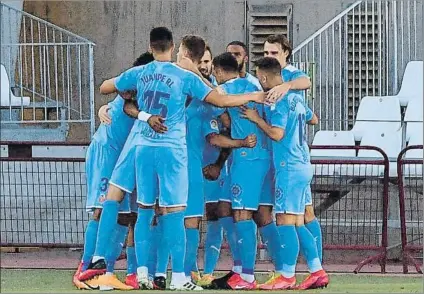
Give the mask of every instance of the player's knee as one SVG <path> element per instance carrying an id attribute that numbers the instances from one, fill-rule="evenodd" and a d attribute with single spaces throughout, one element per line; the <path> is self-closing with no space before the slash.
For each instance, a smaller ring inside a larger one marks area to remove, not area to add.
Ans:
<path id="1" fill-rule="evenodd" d="M 120 202 L 123 200 L 125 193 L 124 191 L 117 187 L 112 184 L 110 184 L 108 189 L 107 196 L 106 195 L 107 200 L 112 200 Z"/>
<path id="2" fill-rule="evenodd" d="M 95 221 L 100 221 L 100 220 L 102 209 L 98 208 L 96 208 L 93 213 L 92 218 Z"/>
<path id="3" fill-rule="evenodd" d="M 309 223 L 313 221 L 316 217 L 314 213 L 314 210 L 312 205 L 307 205 L 305 209 L 304 221 L 305 223 Z"/>
<path id="4" fill-rule="evenodd" d="M 221 218 L 228 217 L 232 216 L 232 207 L 230 202 L 228 202 L 220 201 L 218 204 L 218 217 Z"/>
<path id="5" fill-rule="evenodd" d="M 184 223 L 185 221 L 185 228 L 195 229 L 199 229 L 200 225 L 201 219 L 200 217 L 188 217 L 190 218 L 185 218 Z"/>
<path id="6" fill-rule="evenodd" d="M 299 217 L 298 215 L 288 214 L 278 214 L 276 215 L 277 225 L 296 225 L 297 223 L 297 218 Z M 303 219 L 303 215 L 301 215 L 302 220 Z"/>
<path id="7" fill-rule="evenodd" d="M 258 227 L 263 227 L 273 222 L 274 221 L 272 213 L 272 206 L 260 206 L 258 210 L 259 211 L 254 212 L 253 214 L 253 218 Z"/>
<path id="8" fill-rule="evenodd" d="M 131 219 L 130 214 L 124 214 L 120 213 L 118 216 L 118 221 L 117 219 L 118 224 L 122 226 L 126 226 L 126 227 L 130 225 L 131 221 Z"/>
<path id="9" fill-rule="evenodd" d="M 234 221 L 237 222 L 249 220 L 253 218 L 253 211 L 245 210 L 235 210 L 234 213 Z"/>
<path id="10" fill-rule="evenodd" d="M 217 221 L 218 219 L 218 203 L 206 203 L 205 207 L 206 215 L 206 219 L 209 221 Z"/>

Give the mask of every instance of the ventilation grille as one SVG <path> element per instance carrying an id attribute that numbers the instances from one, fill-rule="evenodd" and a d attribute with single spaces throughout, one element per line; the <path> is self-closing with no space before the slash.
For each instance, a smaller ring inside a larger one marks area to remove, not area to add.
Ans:
<path id="1" fill-rule="evenodd" d="M 249 40 L 250 64 L 250 68 L 253 69 L 252 62 L 263 56 L 263 45 L 268 36 L 274 34 L 285 34 L 290 40 L 290 26 L 292 11 L 292 5 L 286 4 L 269 4 L 267 5 L 249 5 L 248 9 L 249 25 Z"/>
<path id="2" fill-rule="evenodd" d="M 384 93 L 379 93 L 379 89 L 383 89 L 386 87 L 385 82 L 388 79 L 384 76 L 386 71 L 381 68 L 383 64 L 387 64 L 385 60 L 386 45 L 384 34 L 386 30 L 384 21 L 381 15 L 379 20 L 376 4 L 372 10 L 372 4 L 369 4 L 366 10 L 364 5 L 362 11 L 356 11 L 355 15 L 350 15 L 348 19 L 348 77 L 348 111 L 349 127 L 352 127 L 362 97 L 369 96 L 378 96 Z M 379 82 L 383 83 L 380 88 Z"/>

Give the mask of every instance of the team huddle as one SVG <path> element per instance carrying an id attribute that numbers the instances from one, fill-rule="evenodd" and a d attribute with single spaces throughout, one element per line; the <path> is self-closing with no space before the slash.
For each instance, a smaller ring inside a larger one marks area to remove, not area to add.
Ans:
<path id="1" fill-rule="evenodd" d="M 288 63 L 292 49 L 284 35 L 269 35 L 264 45 L 264 57 L 254 62 L 256 77 L 246 72 L 247 48 L 242 42 L 234 41 L 228 44 L 225 52 L 213 58 L 211 50 L 200 36 L 188 35 L 183 38 L 178 49 L 176 64 L 171 62 L 175 46 L 171 30 L 159 26 L 150 31 L 150 53 L 144 53 L 134 62 L 133 66 L 116 77 L 103 82 L 100 88 L 101 94 L 117 94 L 116 99 L 99 109 L 101 123 L 88 149 L 86 159 L 87 185 L 87 210 L 93 214 L 86 228 L 84 250 L 81 262 L 72 282 L 80 289 L 120 290 L 147 289 L 198 291 L 205 289 L 245 289 L 280 290 L 321 288 L 327 286 L 329 279 L 322 267 L 322 241 L 320 224 L 314 215 L 310 185 L 312 178 L 312 169 L 306 137 L 306 124 L 318 124 L 318 119 L 305 102 L 304 91 L 311 86 L 307 75 Z M 273 276 L 263 284 L 257 284 L 254 273 L 257 245 L 257 230 L 275 268 Z M 218 261 L 224 236 L 229 246 L 233 262 L 232 271 L 217 279 L 213 274 Z M 200 225 L 205 216 L 207 222 L 204 249 L 204 271 L 200 274 L 197 265 L 197 255 L 200 239 Z M 114 266 L 121 252 L 126 243 L 127 275 L 124 284 L 114 274 Z M 299 251 L 304 256 L 311 274 L 297 285 L 295 272 Z M 168 287 L 166 282 L 169 259 L 171 259 L 171 279 Z"/>

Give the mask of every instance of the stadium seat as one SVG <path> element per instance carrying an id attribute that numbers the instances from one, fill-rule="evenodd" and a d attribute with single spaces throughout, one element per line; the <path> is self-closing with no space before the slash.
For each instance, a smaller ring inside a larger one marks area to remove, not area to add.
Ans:
<path id="1" fill-rule="evenodd" d="M 410 61 L 407 65 L 403 76 L 401 88 L 397 96 L 399 98 L 401 106 L 406 106 L 410 101 L 417 100 L 423 100 L 423 61 Z"/>
<path id="2" fill-rule="evenodd" d="M 355 146 L 355 143 L 353 133 L 349 131 L 319 131 L 315 134 L 312 146 Z M 331 158 L 350 157 L 356 157 L 356 151 L 352 149 L 353 150 L 333 149 L 311 149 L 311 157 L 327 157 Z M 339 171 L 342 165 L 337 165 L 331 164 L 327 165 L 317 164 L 313 165 L 315 175 L 333 175 Z"/>
<path id="3" fill-rule="evenodd" d="M 407 134 L 406 135 L 406 140 L 409 141 L 411 137 L 415 135 L 416 137 L 415 133 L 420 133 L 417 135 L 421 135 L 421 141 L 422 139 L 422 135 L 423 127 L 422 129 L 423 121 L 423 101 L 421 100 L 411 100 L 408 105 L 405 114 L 404 120 L 406 123 Z M 422 140 L 421 143 L 422 145 Z"/>
<path id="4" fill-rule="evenodd" d="M 386 132 L 381 132 L 373 130 L 366 133 L 362 139 L 361 146 L 374 146 L 382 149 L 386 154 L 389 158 L 390 163 L 389 176 L 392 177 L 397 177 L 397 157 L 401 151 L 402 143 L 402 132 L 400 131 L 394 132 L 390 131 Z M 369 176 L 384 176 L 384 166 L 370 165 L 362 164 L 364 165 L 359 165 L 360 170 L 355 170 L 355 174 L 359 173 L 360 175 Z M 382 158 L 382 154 L 377 151 L 373 150 L 359 150 L 358 155 L 359 158 Z"/>
<path id="5" fill-rule="evenodd" d="M 1 85 L 0 90 L 1 88 L 0 97 L 0 106 L 26 106 L 30 104 L 30 97 L 16 97 L 11 90 L 10 85 L 9 78 L 7 74 L 6 70 L 3 64 L 0 64 L 0 79 Z"/>
<path id="6" fill-rule="evenodd" d="M 366 96 L 361 100 L 357 114 L 355 123 L 352 129 L 356 141 L 360 141 L 365 134 L 370 131 L 384 133 L 388 133 L 398 131 L 401 127 L 401 110 L 399 101 L 397 97 L 393 96 L 376 97 Z"/>

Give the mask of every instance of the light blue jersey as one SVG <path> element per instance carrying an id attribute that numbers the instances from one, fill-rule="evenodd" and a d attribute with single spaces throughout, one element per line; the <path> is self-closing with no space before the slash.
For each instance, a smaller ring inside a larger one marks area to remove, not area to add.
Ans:
<path id="1" fill-rule="evenodd" d="M 292 65 L 288 65 L 282 69 L 281 72 L 282 77 L 284 82 L 289 82 L 302 77 L 308 77 L 305 73 L 296 67 Z M 294 92 L 298 94 L 301 94 L 303 98 L 305 94 L 305 90 L 292 90 L 292 92 Z"/>
<path id="2" fill-rule="evenodd" d="M 246 79 L 251 83 L 257 87 L 260 91 L 262 91 L 262 87 L 259 81 L 256 77 L 249 73 L 246 73 L 245 79 Z"/>
<path id="3" fill-rule="evenodd" d="M 241 117 L 241 113 L 239 107 L 232 107 L 227 109 L 231 119 L 231 135 L 233 139 L 245 139 L 248 135 L 255 134 L 257 137 L 257 143 L 255 147 L 251 148 L 240 148 L 233 150 L 233 161 L 242 160 L 270 159 L 270 152 L 268 144 L 268 139 L 264 132 L 254 123 L 247 119 Z M 244 78 L 237 78 L 226 82 L 222 87 L 227 94 L 238 94 L 249 93 L 259 91 L 257 87 Z M 265 116 L 264 106 L 253 102 L 250 102 L 245 106 L 256 109 L 261 117 Z"/>
<path id="4" fill-rule="evenodd" d="M 124 105 L 124 99 L 118 95 L 114 100 L 108 103 L 109 109 L 108 113 L 112 120 L 111 125 L 101 124 L 96 132 L 92 138 L 103 145 L 108 145 L 120 152 L 121 151 L 130 132 L 135 120 L 124 113 L 123 109 Z"/>
<path id="5" fill-rule="evenodd" d="M 270 109 L 271 121 L 272 126 L 278 127 L 284 129 L 284 138 L 278 142 L 273 142 L 273 149 L 274 165 L 276 170 L 285 167 L 289 170 L 300 170 L 305 169 L 305 166 L 310 166 L 310 161 L 309 148 L 307 144 L 306 131 L 306 123 L 313 118 L 313 113 L 309 107 L 305 105 L 304 99 L 301 95 L 294 93 L 289 93 L 280 101 Z"/>
<path id="6" fill-rule="evenodd" d="M 136 120 L 132 131 L 140 134 L 135 141 L 136 145 L 151 146 L 161 146 L 175 148 L 186 148 L 186 129 L 185 106 L 187 96 L 203 101 L 212 89 L 203 82 L 202 79 L 193 73 L 183 69 L 170 62 L 164 62 L 154 61 L 146 65 L 132 68 L 126 71 L 115 79 L 115 87 L 120 91 L 137 90 L 137 99 L 140 110 L 155 115 L 160 115 L 166 119 L 165 125 L 169 128 L 166 133 L 160 134 L 153 131 L 147 123 Z"/>

